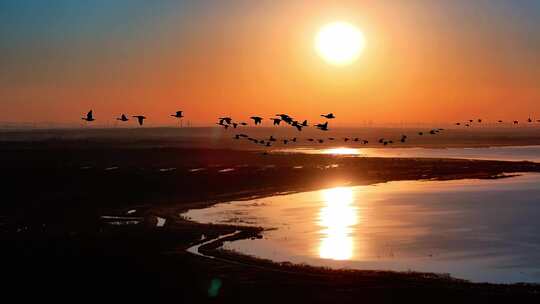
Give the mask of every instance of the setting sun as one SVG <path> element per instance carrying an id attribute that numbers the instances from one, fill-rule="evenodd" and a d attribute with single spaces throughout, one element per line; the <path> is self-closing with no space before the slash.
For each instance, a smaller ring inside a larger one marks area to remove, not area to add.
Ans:
<path id="1" fill-rule="evenodd" d="M 360 55 L 365 45 L 365 39 L 363 33 L 357 28 L 349 23 L 341 22 L 335 22 L 326 25 L 321 28 L 317 34 L 315 41 L 315 47 L 319 55 L 328 62 L 335 65 L 345 65 L 354 62 Z"/>

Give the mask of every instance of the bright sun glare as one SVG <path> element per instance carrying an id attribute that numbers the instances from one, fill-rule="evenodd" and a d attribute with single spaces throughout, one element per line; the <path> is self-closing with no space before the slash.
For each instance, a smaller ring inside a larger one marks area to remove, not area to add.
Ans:
<path id="1" fill-rule="evenodd" d="M 360 55 L 365 45 L 365 41 L 364 36 L 360 30 L 351 24 L 344 22 L 335 22 L 323 26 L 316 35 L 315 46 L 318 53 L 323 59 L 332 64 L 337 65 L 346 65 L 355 61 Z"/>

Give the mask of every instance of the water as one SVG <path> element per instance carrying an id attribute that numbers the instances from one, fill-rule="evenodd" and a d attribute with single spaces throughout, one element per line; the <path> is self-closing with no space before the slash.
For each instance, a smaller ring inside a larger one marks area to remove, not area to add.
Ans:
<path id="1" fill-rule="evenodd" d="M 274 229 L 265 231 L 262 239 L 227 242 L 223 247 L 246 254 L 274 260 L 342 268 L 450 273 L 452 276 L 478 282 L 540 282 L 540 188 L 540 174 L 527 174 L 517 177 L 495 180 L 423 181 L 393 182 L 375 185 L 336 188 L 243 201 L 219 204 L 206 209 L 192 210 L 183 215 L 196 221 L 210 223 L 224 223 L 242 225 L 256 225 Z"/>
<path id="2" fill-rule="evenodd" d="M 404 148 L 350 148 L 346 147 L 317 149 L 304 148 L 276 150 L 276 152 L 319 154 L 328 154 L 349 155 L 371 157 L 394 157 L 403 158 L 407 157 L 428 158 L 450 158 L 473 159 L 495 160 L 516 161 L 522 161 L 527 160 L 529 161 L 540 162 L 540 146 L 507 146 L 503 147 L 464 148 Z"/>

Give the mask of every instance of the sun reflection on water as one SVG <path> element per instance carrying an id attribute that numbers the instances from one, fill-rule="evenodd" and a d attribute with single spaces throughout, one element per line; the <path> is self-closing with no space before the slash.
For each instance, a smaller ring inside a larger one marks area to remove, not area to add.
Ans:
<path id="1" fill-rule="evenodd" d="M 331 148 L 322 150 L 321 154 L 341 155 L 360 155 L 361 153 L 360 149 L 352 148 L 340 147 L 338 148 Z"/>
<path id="2" fill-rule="evenodd" d="M 325 206 L 320 209 L 318 225 L 324 228 L 320 232 L 322 236 L 319 247 L 319 256 L 324 259 L 343 260 L 348 260 L 353 258 L 354 246 L 354 240 L 352 234 L 352 227 L 357 224 L 358 220 L 357 208 L 353 204 L 353 192 L 351 188 L 340 188 L 326 189 L 322 192 Z"/>

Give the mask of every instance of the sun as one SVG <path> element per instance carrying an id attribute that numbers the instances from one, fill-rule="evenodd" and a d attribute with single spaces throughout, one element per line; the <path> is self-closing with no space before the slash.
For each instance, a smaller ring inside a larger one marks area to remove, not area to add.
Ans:
<path id="1" fill-rule="evenodd" d="M 350 64 L 357 60 L 365 46 L 365 39 L 363 33 L 357 28 L 351 24 L 344 22 L 333 22 L 322 27 L 318 32 L 315 39 L 315 47 L 318 54 L 329 63 L 340 66 Z"/>

